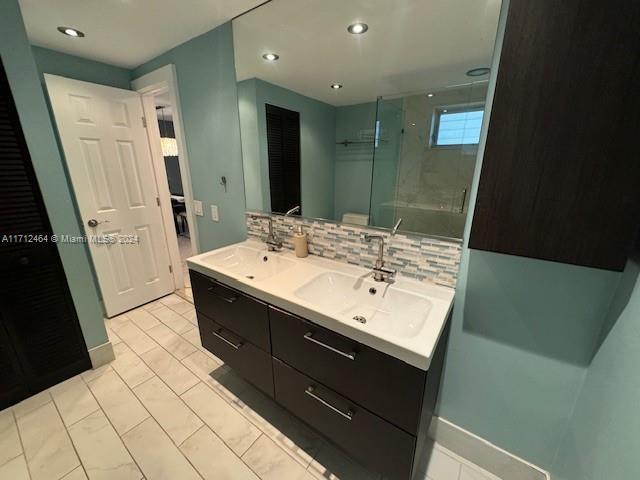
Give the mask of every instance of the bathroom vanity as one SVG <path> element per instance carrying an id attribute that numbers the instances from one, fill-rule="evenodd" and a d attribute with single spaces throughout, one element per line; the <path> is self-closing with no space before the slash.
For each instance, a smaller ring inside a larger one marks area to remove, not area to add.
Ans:
<path id="1" fill-rule="evenodd" d="M 370 270 L 312 256 L 300 260 L 290 252 L 268 252 L 264 244 L 251 240 L 189 258 L 188 263 L 202 344 L 247 380 L 370 469 L 390 479 L 409 479 L 424 469 L 427 433 L 437 395 L 453 298 L 453 290 L 400 277 L 392 284 L 372 281 Z"/>

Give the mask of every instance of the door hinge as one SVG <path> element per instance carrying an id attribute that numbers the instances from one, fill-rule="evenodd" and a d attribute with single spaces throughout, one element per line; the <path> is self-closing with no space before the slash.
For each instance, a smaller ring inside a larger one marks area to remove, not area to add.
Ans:
<path id="1" fill-rule="evenodd" d="M 173 273 L 172 265 L 169 265 L 169 269 L 170 273 Z"/>
<path id="2" fill-rule="evenodd" d="M 146 117 L 143 116 L 142 118 L 142 122 L 143 128 L 147 128 L 147 124 Z"/>
<path id="3" fill-rule="evenodd" d="M 159 206 L 161 205 L 160 200 L 160 198 L 158 197 L 156 197 L 156 201 L 158 206 Z"/>

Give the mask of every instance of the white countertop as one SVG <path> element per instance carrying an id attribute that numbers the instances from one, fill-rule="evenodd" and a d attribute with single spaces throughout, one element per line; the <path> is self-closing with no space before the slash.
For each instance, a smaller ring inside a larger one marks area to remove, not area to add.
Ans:
<path id="1" fill-rule="evenodd" d="M 285 249 L 281 252 L 268 252 L 265 243 L 250 239 L 243 242 L 200 254 L 187 259 L 188 267 L 272 305 L 300 316 L 338 333 L 399 359 L 422 370 L 428 370 L 434 351 L 452 307 L 454 295 L 454 289 L 408 278 L 398 274 L 393 286 L 382 282 L 373 282 L 370 269 L 339 262 L 312 255 L 305 258 L 297 258 L 293 252 Z M 427 318 L 417 331 L 407 334 L 395 334 L 392 327 L 380 324 L 376 327 L 375 322 L 361 324 L 349 316 L 324 308 L 320 303 L 305 300 L 295 293 L 309 281 L 326 272 L 334 272 L 359 278 L 358 283 L 367 289 L 373 286 L 384 296 L 387 288 L 394 290 L 396 295 L 404 292 L 416 295 L 427 307 L 421 314 Z M 267 255 L 283 257 L 296 263 L 290 268 L 264 279 L 251 279 L 214 264 L 210 260 L 213 255 L 232 250 L 237 247 L 244 247 L 262 251 Z"/>

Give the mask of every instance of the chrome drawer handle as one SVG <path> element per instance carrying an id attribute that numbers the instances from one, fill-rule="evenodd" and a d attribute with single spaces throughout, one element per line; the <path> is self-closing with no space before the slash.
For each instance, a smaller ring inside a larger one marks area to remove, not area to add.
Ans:
<path id="1" fill-rule="evenodd" d="M 335 353 L 351 360 L 355 360 L 356 356 L 355 352 L 346 353 L 331 346 L 319 341 L 313 337 L 313 332 L 308 332 L 304 335 L 304 339 L 310 341 L 331 351 Z"/>
<path id="2" fill-rule="evenodd" d="M 221 340 L 236 350 L 238 350 L 243 344 L 244 343 L 240 342 L 236 344 L 222 336 L 221 333 L 224 329 L 219 329 L 217 330 L 212 332 L 213 335 Z"/>
<path id="3" fill-rule="evenodd" d="M 352 410 L 348 410 L 347 412 L 344 412 L 338 408 L 332 405 L 314 393 L 315 389 L 313 386 L 308 386 L 304 393 L 309 396 L 331 410 L 345 418 L 350 421 L 352 420 L 354 414 Z"/>
<path id="4" fill-rule="evenodd" d="M 208 292 L 213 294 L 221 298 L 228 303 L 234 303 L 238 298 L 237 296 L 227 297 L 224 295 L 215 291 L 213 286 L 212 286 L 208 288 Z"/>

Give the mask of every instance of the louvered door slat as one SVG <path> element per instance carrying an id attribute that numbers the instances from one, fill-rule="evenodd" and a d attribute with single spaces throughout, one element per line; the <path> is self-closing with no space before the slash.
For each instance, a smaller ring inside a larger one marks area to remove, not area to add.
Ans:
<path id="1" fill-rule="evenodd" d="M 48 243 L 23 243 L 2 241 L 0 245 L 0 410 L 11 404 L 89 368 L 90 362 L 56 246 Z M 0 235 L 44 235 L 50 238 L 51 230 L 6 76 L 2 68 L 0 72 Z"/>

